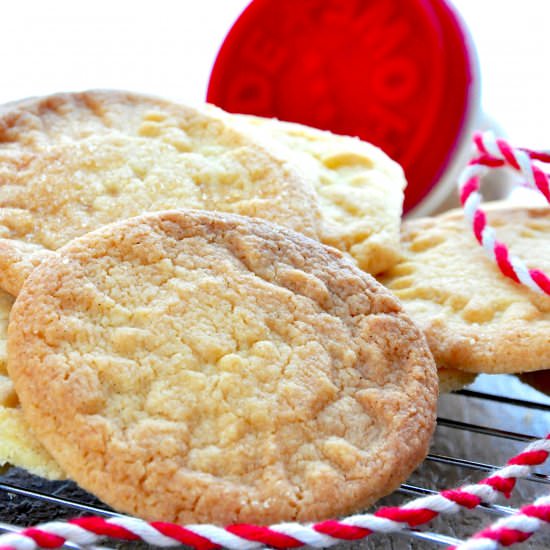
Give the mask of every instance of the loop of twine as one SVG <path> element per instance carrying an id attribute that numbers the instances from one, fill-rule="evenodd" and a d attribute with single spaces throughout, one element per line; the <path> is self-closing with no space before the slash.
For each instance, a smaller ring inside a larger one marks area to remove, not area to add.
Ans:
<path id="1" fill-rule="evenodd" d="M 479 208 L 483 198 L 479 191 L 482 177 L 487 174 L 489 170 L 505 166 L 509 167 L 523 174 L 529 187 L 536 189 L 550 202 L 550 193 L 549 176 L 537 165 L 536 161 L 550 162 L 550 155 L 546 152 L 515 148 L 502 138 L 497 138 L 490 132 L 474 134 L 474 142 L 478 156 L 472 159 L 460 175 L 458 181 L 460 201 L 463 206 L 465 216 L 471 227 L 476 238 L 490 259 L 494 261 L 503 275 L 525 286 L 538 293 L 550 295 L 550 277 L 539 269 L 528 269 L 523 260 L 510 254 L 508 248 L 504 243 L 497 240 L 495 232 L 488 224 L 485 213 Z"/>

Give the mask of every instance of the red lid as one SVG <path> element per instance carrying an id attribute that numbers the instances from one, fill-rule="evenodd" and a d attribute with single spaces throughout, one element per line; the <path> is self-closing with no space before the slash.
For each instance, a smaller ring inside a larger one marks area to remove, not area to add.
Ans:
<path id="1" fill-rule="evenodd" d="M 220 50 L 211 75 L 207 100 L 229 111 L 254 114 L 299 122 L 338 133 L 358 136 L 381 147 L 404 166 L 409 184 L 405 201 L 405 210 L 414 207 L 428 194 L 444 170 L 460 138 L 469 104 L 473 62 L 471 53 L 465 45 L 463 28 L 453 12 L 443 0 L 270 0 L 254 0 L 231 28 Z"/>

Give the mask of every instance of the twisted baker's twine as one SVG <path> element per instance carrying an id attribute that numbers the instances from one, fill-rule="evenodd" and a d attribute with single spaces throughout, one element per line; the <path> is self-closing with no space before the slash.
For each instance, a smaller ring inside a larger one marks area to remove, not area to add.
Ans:
<path id="1" fill-rule="evenodd" d="M 525 541 L 544 525 L 550 525 L 550 494 L 539 498 L 532 504 L 523 507 L 514 515 L 504 518 L 498 520 L 488 527 L 480 531 L 463 543 L 457 546 L 451 548 L 451 550 L 496 550 L 501 546 L 508 546 Z"/>
<path id="2" fill-rule="evenodd" d="M 490 132 L 474 134 L 474 143 L 480 156 L 473 159 L 459 176 L 459 191 L 461 204 L 463 205 L 465 216 L 472 228 L 476 238 L 490 258 L 494 261 L 505 276 L 528 287 L 535 292 L 550 295 L 550 277 L 539 269 L 528 269 L 522 260 L 509 254 L 507 246 L 496 239 L 495 231 L 488 226 L 485 213 L 479 208 L 482 198 L 479 192 L 480 180 L 490 169 L 504 166 L 508 166 L 522 173 L 527 180 L 528 186 L 539 190 L 550 203 L 549 177 L 533 161 L 550 162 L 550 153 L 514 148 L 505 140 L 496 137 Z"/>
<path id="3" fill-rule="evenodd" d="M 66 541 L 85 546 L 94 544 L 106 537 L 134 541 L 141 540 L 149 544 L 162 547 L 176 546 L 182 544 L 201 550 L 212 550 L 222 547 L 237 550 L 253 550 L 266 546 L 283 549 L 300 547 L 306 545 L 318 548 L 331 546 L 342 541 L 352 541 L 364 538 L 373 533 L 393 533 L 426 523 L 438 515 L 444 513 L 457 513 L 462 508 L 472 509 L 482 503 L 492 503 L 502 494 L 508 498 L 518 479 L 527 477 L 535 467 L 544 463 L 550 455 L 550 433 L 545 439 L 537 440 L 528 445 L 523 451 L 508 461 L 506 465 L 478 483 L 413 500 L 400 507 L 384 507 L 372 514 L 360 514 L 337 520 L 328 520 L 313 524 L 283 523 L 267 527 L 247 524 L 236 524 L 224 527 L 206 524 L 181 526 L 163 522 L 146 522 L 140 519 L 124 516 L 105 519 L 99 516 L 76 518 L 67 522 L 57 521 L 42 524 L 13 533 L 0 535 L 0 550 L 34 550 L 38 547 L 57 548 L 63 545 Z"/>

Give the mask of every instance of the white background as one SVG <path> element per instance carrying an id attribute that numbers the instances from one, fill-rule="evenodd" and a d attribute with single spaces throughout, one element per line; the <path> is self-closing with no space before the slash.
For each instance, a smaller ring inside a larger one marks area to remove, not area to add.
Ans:
<path id="1" fill-rule="evenodd" d="M 97 0 L 90 2 L 59 0 L 44 1 L 19 0 L 2 3 L 0 35 L 1 62 L 0 103 L 25 97 L 63 91 L 102 87 L 130 89 L 193 102 L 204 99 L 211 66 L 226 32 L 248 2 L 244 0 Z M 495 118 L 516 144 L 550 148 L 550 78 L 548 69 L 550 49 L 550 0 L 455 0 L 455 5 L 469 26 L 479 53 L 483 83 L 483 109 Z"/>

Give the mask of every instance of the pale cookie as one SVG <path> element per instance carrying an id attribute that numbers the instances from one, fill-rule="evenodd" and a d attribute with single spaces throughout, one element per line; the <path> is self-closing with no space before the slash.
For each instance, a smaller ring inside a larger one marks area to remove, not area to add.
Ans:
<path id="1" fill-rule="evenodd" d="M 213 114 L 153 98 L 120 92 L 87 92 L 78 94 L 66 94 L 18 103 L 0 111 L 0 238 L 11 239 L 55 250 L 73 238 L 109 222 L 151 211 L 179 207 L 202 208 L 265 218 L 317 238 L 320 214 L 315 193 L 309 181 L 286 159 L 273 154 L 250 137 Z M 0 287 L 16 294 L 19 284 L 39 259 L 36 248 L 30 252 L 32 258 L 25 260 L 24 250 L 15 241 L 11 251 L 4 240 L 0 247 Z"/>
<path id="2" fill-rule="evenodd" d="M 478 244 L 461 211 L 455 211 L 438 217 L 412 220 L 403 225 L 402 232 L 403 260 L 380 280 L 401 299 L 406 310 L 425 333 L 438 366 L 476 372 L 496 373 L 541 370 L 550 366 L 550 297 L 536 293 L 504 277 Z M 498 239 L 506 243 L 513 254 L 523 259 L 529 268 L 538 268 L 550 274 L 550 208 L 502 208 L 487 206 L 488 224 L 496 229 Z"/>
<path id="3" fill-rule="evenodd" d="M 260 130 L 262 138 L 268 137 L 287 148 L 286 155 L 292 155 L 296 163 L 301 166 L 305 175 L 310 178 L 317 193 L 322 215 L 322 223 L 319 236 L 321 241 L 351 254 L 361 268 L 374 275 L 391 268 L 400 259 L 399 232 L 406 181 L 402 168 L 378 148 L 357 138 L 338 135 L 299 124 L 245 115 L 233 115 L 234 119 Z"/>
<path id="4" fill-rule="evenodd" d="M 439 381 L 439 392 L 440 394 L 453 392 L 462 389 L 475 381 L 477 375 L 473 373 L 451 368 L 438 368 L 437 372 Z"/>
<path id="5" fill-rule="evenodd" d="M 31 272 L 13 307 L 9 328 L 8 367 L 29 424 L 69 477 L 117 509 L 149 519 L 182 522 L 246 522 L 305 521 L 346 513 L 363 507 L 396 488 L 426 455 L 435 420 L 437 381 L 435 367 L 424 338 L 388 291 L 337 252 L 304 236 L 257 219 L 198 211 L 176 211 L 152 214 L 113 224 L 74 240 Z"/>
<path id="6" fill-rule="evenodd" d="M 12 381 L 8 377 L 6 368 L 7 358 L 6 346 L 7 342 L 7 336 L 8 316 L 14 299 L 6 293 L 0 291 L 0 435 L 0 467 L 8 464 L 20 466 L 35 474 L 45 477 L 58 479 L 63 476 L 61 470 L 43 447 L 30 432 L 24 419 L 14 390 Z"/>
<path id="7" fill-rule="evenodd" d="M 34 436 L 30 430 L 19 406 L 0 405 L 0 432 L 2 436 L 0 440 L 0 466 L 7 465 L 14 465 L 25 469 L 31 473 L 48 479 L 57 480 L 66 478 L 61 469 L 39 441 Z M 11 381 L 6 377 L 0 375 L 0 393 L 4 383 L 11 385 Z"/>
<path id="8" fill-rule="evenodd" d="M 0 285 L 2 289 L 13 296 L 17 295 L 25 280 L 33 269 L 48 255 L 53 253 L 42 246 L 13 239 L 6 239 L 0 238 Z"/>

